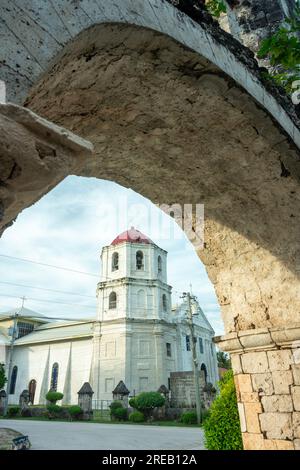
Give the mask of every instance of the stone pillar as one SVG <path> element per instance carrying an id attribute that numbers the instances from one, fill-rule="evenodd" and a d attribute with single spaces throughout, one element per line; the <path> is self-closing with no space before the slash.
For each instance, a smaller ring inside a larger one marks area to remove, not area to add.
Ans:
<path id="1" fill-rule="evenodd" d="M 233 367 L 244 448 L 246 450 L 300 450 L 300 325 L 284 329 L 276 327 L 242 331 L 216 338 L 216 342 L 222 350 L 230 353 Z"/>
<path id="2" fill-rule="evenodd" d="M 114 401 L 121 401 L 126 409 L 127 407 L 128 409 L 128 397 L 130 393 L 130 392 L 123 381 L 120 381 L 113 391 L 112 392 Z"/>
<path id="3" fill-rule="evenodd" d="M 93 413 L 92 404 L 92 397 L 94 393 L 89 383 L 85 382 L 81 388 L 78 393 L 78 404 L 81 408 L 83 412 L 83 419 L 84 419 L 88 420 L 92 418 Z"/>
<path id="4" fill-rule="evenodd" d="M 0 393 L 0 415 L 1 417 L 4 413 L 5 406 L 7 397 L 7 395 L 5 391 L 6 390 L 1 390 Z"/>
<path id="5" fill-rule="evenodd" d="M 29 402 L 30 398 L 29 391 L 24 389 L 20 395 L 19 400 L 19 405 L 21 410 L 29 408 Z"/>
<path id="6" fill-rule="evenodd" d="M 231 34 L 239 40 L 243 44 L 255 52 L 258 50 L 258 46 L 261 39 L 267 36 L 279 27 L 284 20 L 285 16 L 289 15 L 293 12 L 295 4 L 295 0 L 245 0 L 226 0 L 227 6 L 227 11 L 229 27 Z"/>

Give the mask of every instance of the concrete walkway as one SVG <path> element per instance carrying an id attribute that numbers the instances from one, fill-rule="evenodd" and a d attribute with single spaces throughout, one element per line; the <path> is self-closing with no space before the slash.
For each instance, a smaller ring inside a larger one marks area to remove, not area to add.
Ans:
<path id="1" fill-rule="evenodd" d="M 12 428 L 24 434 L 28 435 L 31 442 L 33 450 L 119 450 L 169 450 L 199 450 L 204 449 L 203 440 L 203 431 L 198 428 L 191 428 L 159 426 L 150 426 L 123 424 L 113 424 L 53 422 L 44 421 L 10 420 L 0 420 L 0 427 Z"/>

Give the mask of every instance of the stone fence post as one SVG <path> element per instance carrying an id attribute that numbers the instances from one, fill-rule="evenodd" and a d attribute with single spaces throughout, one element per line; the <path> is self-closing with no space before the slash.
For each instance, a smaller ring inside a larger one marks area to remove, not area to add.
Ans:
<path id="1" fill-rule="evenodd" d="M 4 412 L 6 403 L 7 395 L 5 391 L 6 390 L 1 390 L 0 393 L 0 416 L 4 415 Z"/>
<path id="2" fill-rule="evenodd" d="M 92 403 L 92 397 L 94 393 L 92 389 L 90 384 L 86 381 L 78 392 L 78 404 L 81 408 L 83 412 L 83 419 L 87 419 L 87 420 L 91 419 L 93 414 Z"/>
<path id="3" fill-rule="evenodd" d="M 120 400 L 123 404 L 125 408 L 128 408 L 128 397 L 130 392 L 127 388 L 124 382 L 121 380 L 113 391 L 112 393 L 113 395 L 113 400 Z"/>

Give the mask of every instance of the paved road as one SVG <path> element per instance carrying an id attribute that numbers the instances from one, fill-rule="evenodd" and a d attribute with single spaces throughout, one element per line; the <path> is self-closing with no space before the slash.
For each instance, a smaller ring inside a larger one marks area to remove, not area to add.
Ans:
<path id="1" fill-rule="evenodd" d="M 101 450 L 105 449 L 114 450 L 131 450 L 135 449 L 156 450 L 189 450 L 204 449 L 203 440 L 203 433 L 201 429 L 195 428 L 131 425 L 129 424 L 113 424 L 52 422 L 42 421 L 0 420 L 0 427 L 9 427 L 28 435 L 31 442 L 33 450 Z"/>

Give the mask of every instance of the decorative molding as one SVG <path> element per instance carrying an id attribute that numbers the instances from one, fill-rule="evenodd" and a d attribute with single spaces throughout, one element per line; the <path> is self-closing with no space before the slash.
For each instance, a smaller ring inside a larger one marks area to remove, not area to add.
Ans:
<path id="1" fill-rule="evenodd" d="M 214 337 L 214 341 L 222 351 L 228 352 L 232 354 L 245 353 L 243 352 L 290 348 L 300 348 L 300 324 L 296 324 L 290 327 L 277 327 L 253 329 L 231 333 L 227 335 Z"/>

